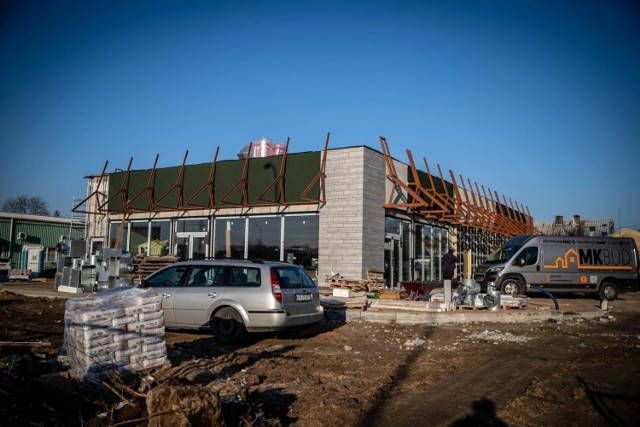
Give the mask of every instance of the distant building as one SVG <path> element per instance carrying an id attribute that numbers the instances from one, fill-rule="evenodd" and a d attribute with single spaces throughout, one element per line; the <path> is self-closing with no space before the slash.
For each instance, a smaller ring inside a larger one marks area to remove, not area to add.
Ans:
<path id="1" fill-rule="evenodd" d="M 35 278 L 46 269 L 52 269 L 56 268 L 57 256 L 56 247 L 62 237 L 77 238 L 84 238 L 84 222 L 77 219 L 6 212 L 0 212 L 0 257 L 10 258 L 15 269 L 28 269 L 32 271 Z"/>
<path id="2" fill-rule="evenodd" d="M 578 236 L 593 237 L 608 236 L 614 232 L 614 223 L 613 219 L 582 220 L 579 215 L 574 215 L 570 220 L 565 221 L 562 215 L 556 216 L 555 221 L 549 222 L 536 221 L 534 224 L 535 228 L 545 235 L 568 236 Z"/>

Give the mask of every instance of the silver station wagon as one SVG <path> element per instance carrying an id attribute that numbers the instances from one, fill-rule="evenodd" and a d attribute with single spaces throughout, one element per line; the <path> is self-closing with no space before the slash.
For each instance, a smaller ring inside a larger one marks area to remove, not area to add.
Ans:
<path id="1" fill-rule="evenodd" d="M 157 294 L 161 295 L 166 327 L 181 329 L 210 329 L 220 343 L 228 343 L 241 339 L 246 332 L 273 331 L 320 322 L 323 317 L 323 309 L 320 304 L 317 286 L 311 277 L 299 266 L 280 262 L 220 259 L 216 260 L 198 260 L 177 262 L 155 272 L 142 281 L 139 287 L 153 287 Z"/>

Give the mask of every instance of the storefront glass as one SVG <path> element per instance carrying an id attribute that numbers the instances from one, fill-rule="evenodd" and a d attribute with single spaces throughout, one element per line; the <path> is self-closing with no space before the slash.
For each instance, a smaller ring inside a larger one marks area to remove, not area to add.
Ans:
<path id="1" fill-rule="evenodd" d="M 168 220 L 161 221 L 150 221 L 150 237 L 148 255 L 157 256 L 163 256 L 169 253 L 171 222 Z"/>
<path id="2" fill-rule="evenodd" d="M 130 222 L 130 234 L 129 249 L 132 254 L 137 255 L 142 254 L 146 254 L 146 249 L 148 242 L 148 234 L 149 224 L 147 220 L 143 222 Z"/>
<path id="3" fill-rule="evenodd" d="M 129 232 L 129 225 L 128 221 L 123 224 L 119 221 L 115 221 L 110 223 L 109 232 L 109 248 L 116 248 L 115 244 L 117 239 L 118 234 L 120 231 L 120 236 L 117 248 L 122 249 L 126 251 Z"/>
<path id="4" fill-rule="evenodd" d="M 217 258 L 245 258 L 245 237 L 246 219 L 237 217 L 229 218 L 223 218 L 217 217 L 215 223 L 215 246 L 214 256 Z"/>
<path id="5" fill-rule="evenodd" d="M 281 217 L 270 216 L 268 217 L 253 217 L 249 218 L 248 234 L 248 240 L 249 244 L 248 251 L 248 258 L 268 260 L 273 260 L 277 261 L 281 259 L 280 255 L 281 237 Z"/>
<path id="6" fill-rule="evenodd" d="M 283 261 L 293 263 L 301 266 L 314 277 L 316 277 L 317 270 L 319 232 L 319 215 L 291 215 L 285 217 L 284 244 L 284 256 Z"/>

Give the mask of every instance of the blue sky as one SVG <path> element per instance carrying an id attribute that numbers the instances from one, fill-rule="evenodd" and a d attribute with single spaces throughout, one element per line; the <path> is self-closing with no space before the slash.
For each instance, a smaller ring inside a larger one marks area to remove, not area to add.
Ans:
<path id="1" fill-rule="evenodd" d="M 322 150 L 327 131 L 331 133 L 330 147 L 366 145 L 379 150 L 378 136 L 385 135 L 396 158 L 405 161 L 408 147 L 421 165 L 422 158 L 495 190 L 528 207 L 535 220 L 552 220 L 559 215 L 596 219 L 613 218 L 617 226 L 640 228 L 640 8 L 634 1 L 360 1 L 13 1 L 3 2 L 0 17 L 0 144 L 5 154 L 0 173 L 0 202 L 21 194 L 43 198 L 51 210 L 68 217 L 74 198 L 86 197 L 86 175 L 99 174 L 108 159 L 108 171 L 126 167 L 132 156 L 134 169 L 150 168 L 159 153 L 159 167 L 179 165 L 189 149 L 188 165 L 210 161 L 220 145 L 219 160 L 234 158 L 243 145 L 264 135 L 280 143 L 291 137 L 290 152 Z"/>

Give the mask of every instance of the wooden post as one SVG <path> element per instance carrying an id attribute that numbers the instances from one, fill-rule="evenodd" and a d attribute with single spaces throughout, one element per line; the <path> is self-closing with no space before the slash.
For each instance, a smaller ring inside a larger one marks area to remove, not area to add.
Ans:
<path id="1" fill-rule="evenodd" d="M 472 279 L 472 255 L 471 250 L 466 250 L 464 254 L 464 275 L 465 279 L 469 280 Z"/>

